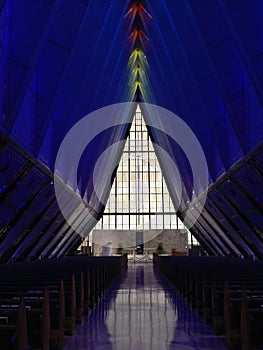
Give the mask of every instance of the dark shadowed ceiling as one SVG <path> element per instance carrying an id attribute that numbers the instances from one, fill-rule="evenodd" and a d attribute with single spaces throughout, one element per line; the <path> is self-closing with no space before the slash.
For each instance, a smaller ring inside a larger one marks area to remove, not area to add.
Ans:
<path id="1" fill-rule="evenodd" d="M 139 100 L 165 108 L 179 116 L 191 128 L 202 147 L 207 161 L 209 189 L 204 209 L 200 213 L 197 207 L 202 199 L 204 188 L 200 187 L 192 198 L 187 184 L 191 183 L 192 175 L 185 163 L 182 153 L 165 132 L 152 128 L 151 135 L 154 142 L 166 149 L 177 164 L 185 187 L 185 199 L 179 206 L 178 215 L 183 219 L 189 211 L 187 202 L 192 202 L 191 213 L 188 223 L 195 222 L 191 231 L 209 254 L 262 258 L 263 250 L 263 33 L 263 2 L 259 0 L 157 0 L 153 1 L 93 0 L 0 0 L 0 258 L 4 261 L 43 257 L 60 256 L 74 252 L 81 241 L 80 231 L 85 237 L 101 216 L 104 208 L 99 201 L 91 202 L 94 166 L 101 153 L 111 145 L 126 138 L 130 126 L 132 109 L 121 117 L 122 123 L 118 125 L 120 116 L 116 114 L 116 125 L 109 127 L 95 137 L 84 152 L 78 171 L 78 187 L 71 186 L 69 169 L 63 167 L 63 161 L 59 161 L 59 168 L 55 169 L 56 156 L 63 139 L 75 124 L 90 113 L 109 105 Z M 58 174 L 60 203 L 70 218 L 70 225 L 61 213 L 54 191 L 54 170 Z M 159 159 L 170 188 L 175 187 L 172 174 L 167 172 L 167 164 Z M 114 168 L 110 162 L 104 166 L 109 177 L 114 179 Z M 177 126 L 171 122 L 170 129 Z"/>

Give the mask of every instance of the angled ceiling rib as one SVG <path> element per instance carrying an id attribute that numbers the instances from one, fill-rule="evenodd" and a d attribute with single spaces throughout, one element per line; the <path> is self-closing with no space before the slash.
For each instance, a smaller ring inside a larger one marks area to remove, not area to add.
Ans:
<path id="1" fill-rule="evenodd" d="M 71 169 L 62 169 L 61 199 L 72 220 L 72 228 L 66 221 L 59 209 L 51 180 L 56 155 L 62 140 L 75 123 L 92 111 L 111 104 L 136 100 L 139 96 L 145 103 L 155 103 L 175 113 L 186 122 L 196 135 L 206 155 L 210 178 L 207 202 L 198 219 L 198 210 L 192 212 L 189 224 L 195 223 L 191 230 L 209 254 L 262 258 L 263 252 L 262 196 L 263 190 L 263 135 L 263 110 L 262 61 L 263 45 L 260 38 L 263 31 L 261 27 L 263 6 L 260 1 L 238 3 L 224 0 L 205 0 L 201 7 L 196 1 L 168 0 L 164 2 L 140 1 L 87 1 L 69 0 L 65 6 L 63 1 L 28 0 L 22 3 L 9 0 L 0 0 L 0 100 L 1 123 L 0 156 L 3 163 L 0 167 L 0 258 L 6 261 L 40 257 L 62 256 L 74 251 L 82 240 L 77 231 L 88 232 L 104 209 L 102 205 L 94 215 L 86 202 L 91 197 L 93 167 L 101 153 L 114 142 L 125 139 L 129 123 L 121 129 L 113 128 L 99 135 L 88 151 L 79 167 L 78 188 L 70 189 Z M 175 162 L 180 155 L 166 134 L 152 130 L 151 137 L 169 153 Z M 138 48 L 147 59 L 147 68 L 141 60 L 138 68 L 130 60 L 134 47 Z M 182 201 L 178 214 L 184 218 L 189 207 Z M 166 161 L 160 159 L 160 165 L 165 174 Z M 190 171 L 184 168 L 182 174 L 190 178 Z M 73 26 L 66 26 L 70 17 Z M 171 183 L 169 192 L 175 192 Z M 82 210 L 87 205 L 87 214 Z M 39 198 L 41 205 L 36 205 Z"/>
<path id="2" fill-rule="evenodd" d="M 40 55 L 41 55 L 42 50 L 48 36 L 49 31 L 52 24 L 54 20 L 62 0 L 56 0 L 56 1 L 49 15 L 46 23 L 44 28 L 41 33 L 41 36 L 37 43 L 37 45 L 32 56 L 30 62 L 27 63 L 28 65 L 20 87 L 14 98 L 14 101 L 12 101 L 12 106 L 9 106 L 9 109 L 7 113 L 8 117 L 7 124 L 7 129 L 10 133 L 11 131 L 24 97 L 27 89 L 28 89 L 30 82 L 35 71 L 36 66 Z M 25 40 L 29 40 L 26 37 Z"/>
<path id="3" fill-rule="evenodd" d="M 231 19 L 229 13 L 226 8 L 226 4 L 224 4 L 223 0 L 219 0 L 219 6 L 220 6 L 225 17 L 227 23 L 230 29 L 230 31 L 239 51 L 243 61 L 244 65 L 247 69 L 250 78 L 253 82 L 253 84 L 257 93 L 259 100 L 263 107 L 263 99 L 262 101 L 263 91 L 262 85 L 260 82 L 253 66 L 251 65 L 250 60 L 237 32 L 232 20 Z"/>
<path id="4" fill-rule="evenodd" d="M 72 59 L 73 54 L 76 49 L 77 43 L 78 45 L 79 38 L 84 28 L 84 26 L 86 22 L 87 15 L 89 8 L 89 4 L 85 9 L 84 13 L 80 22 L 79 23 L 78 29 L 76 32 L 74 40 L 72 42 L 72 46 L 69 51 L 67 61 L 63 70 L 54 98 L 49 110 L 48 115 L 46 118 L 44 125 L 42 125 L 41 132 L 38 136 L 38 139 L 35 148 L 35 154 L 38 155 L 40 149 L 47 130 L 51 121 L 53 117 L 60 91 L 67 78 L 67 75 L 69 67 L 69 63 Z"/>

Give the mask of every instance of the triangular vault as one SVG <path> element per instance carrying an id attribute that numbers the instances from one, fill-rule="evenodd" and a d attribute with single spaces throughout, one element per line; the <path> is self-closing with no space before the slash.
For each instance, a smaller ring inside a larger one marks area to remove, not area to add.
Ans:
<path id="1" fill-rule="evenodd" d="M 154 236 L 166 230 L 182 230 L 186 231 L 185 227 L 177 216 L 160 166 L 139 104 L 138 103 L 135 113 L 122 155 L 103 215 L 101 219 L 96 226 L 93 232 L 97 234 L 101 232 L 103 238 L 101 243 L 105 245 L 106 241 L 111 244 L 112 237 L 105 237 L 105 232 L 120 231 L 121 236 L 125 231 L 134 232 L 140 232 L 151 231 Z M 136 237 L 129 242 L 126 242 L 128 246 L 136 245 Z M 126 244 L 122 241 L 121 247 Z"/>

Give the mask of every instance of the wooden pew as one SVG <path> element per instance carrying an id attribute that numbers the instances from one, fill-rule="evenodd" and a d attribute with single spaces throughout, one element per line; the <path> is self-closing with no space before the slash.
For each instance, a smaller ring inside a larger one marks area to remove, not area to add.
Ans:
<path id="1" fill-rule="evenodd" d="M 5 281 L 0 290 L 0 306 L 2 302 L 9 306 L 5 311 L 2 307 L 2 322 L 13 322 L 8 324 L 0 324 L 0 336 L 1 334 L 1 326 L 6 336 L 3 340 L 3 344 L 9 350 L 15 347 L 16 331 L 15 320 L 18 310 L 18 302 L 22 296 L 25 304 L 27 319 L 27 326 L 28 342 L 32 349 L 36 349 L 52 347 L 52 349 L 62 349 L 65 343 L 64 333 L 66 329 L 70 335 L 74 333 L 78 322 L 82 322 L 85 316 L 100 298 L 121 270 L 126 267 L 127 261 L 127 256 L 122 257 L 104 258 L 100 259 L 94 258 L 88 259 L 81 257 L 42 261 L 37 261 L 33 263 L 19 263 L 11 265 L 4 265 L 0 272 L 0 281 Z M 1 306 L 0 308 L 0 321 L 1 319 Z M 11 305 L 17 306 L 16 308 L 12 308 Z M 45 284 L 47 288 L 43 292 Z M 0 350 L 5 349 L 1 345 Z"/>
<path id="2" fill-rule="evenodd" d="M 16 330 L 16 346 L 17 350 L 28 350 L 28 339 L 27 328 L 26 311 L 25 304 L 23 298 L 21 298 L 20 307 L 19 307 L 17 323 Z"/>
<path id="3" fill-rule="evenodd" d="M 218 257 L 192 258 L 164 257 L 154 256 L 154 262 L 192 307 L 196 308 L 199 314 L 203 316 L 204 320 L 212 323 L 215 334 L 220 334 L 225 333 L 227 345 L 229 349 L 243 349 L 241 350 L 261 349 L 263 345 L 263 332 L 262 328 L 263 320 L 263 263 L 251 261 L 230 258 L 224 259 Z M 246 301 L 244 296 L 246 292 Z"/>

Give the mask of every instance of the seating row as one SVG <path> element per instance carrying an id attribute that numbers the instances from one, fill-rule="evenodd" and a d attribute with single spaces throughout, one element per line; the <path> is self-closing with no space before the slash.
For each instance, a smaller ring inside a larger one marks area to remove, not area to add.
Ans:
<path id="1" fill-rule="evenodd" d="M 77 325 L 82 322 L 122 270 L 127 266 L 127 255 L 112 257 L 96 257 L 80 256 L 31 262 L 24 262 L 0 266 L 0 350 L 20 349 L 19 350 L 37 349 L 48 350 L 62 349 L 66 342 L 65 335 L 72 335 L 76 330 Z"/>
<path id="2" fill-rule="evenodd" d="M 154 263 L 162 272 L 186 300 L 203 318 L 206 322 L 211 323 L 215 334 L 220 335 L 225 334 L 226 344 L 229 349 L 240 349 L 245 350 L 258 349 L 262 349 L 263 343 L 263 334 L 262 330 L 263 320 L 263 264 L 261 262 L 231 258 L 213 257 L 175 257 L 154 255 Z"/>

